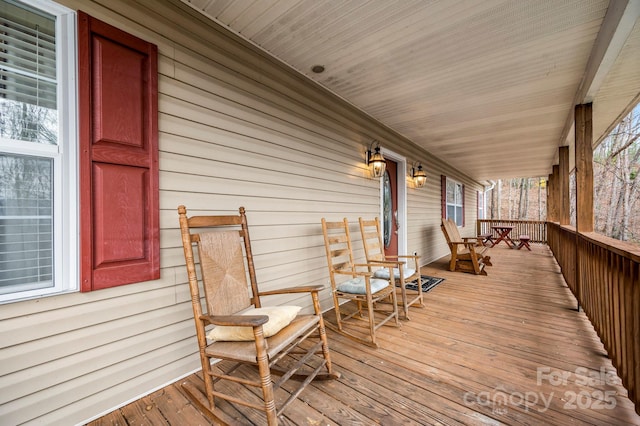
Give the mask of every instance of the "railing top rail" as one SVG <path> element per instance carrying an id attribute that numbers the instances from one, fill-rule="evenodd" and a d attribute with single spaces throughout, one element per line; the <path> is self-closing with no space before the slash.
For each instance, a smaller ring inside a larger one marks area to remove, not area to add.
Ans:
<path id="1" fill-rule="evenodd" d="M 557 223 L 552 223 L 558 226 L 563 230 L 574 234 L 578 234 L 579 237 L 591 243 L 608 250 L 618 255 L 629 259 L 637 263 L 640 263 L 640 246 L 635 244 L 619 240 L 593 232 L 589 233 L 578 233 L 575 228 L 576 227 L 565 225 L 560 225 Z"/>
<path id="2" fill-rule="evenodd" d="M 640 247 L 631 243 L 614 239 L 612 238 L 595 233 L 580 233 L 579 236 L 593 243 L 609 250 L 619 255 L 627 258 L 637 263 L 640 263 Z"/>
<path id="3" fill-rule="evenodd" d="M 527 223 L 531 223 L 542 224 L 547 223 L 546 221 L 536 220 L 530 220 L 510 219 L 477 219 L 478 221 L 482 223 L 497 222 L 506 222 Z"/>

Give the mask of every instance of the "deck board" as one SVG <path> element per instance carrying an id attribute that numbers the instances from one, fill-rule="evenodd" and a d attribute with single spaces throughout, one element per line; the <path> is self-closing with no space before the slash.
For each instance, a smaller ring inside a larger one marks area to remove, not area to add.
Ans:
<path id="1" fill-rule="evenodd" d="M 411 308 L 411 321 L 402 321 L 401 327 L 385 326 L 378 331 L 379 349 L 365 347 L 328 329 L 333 363 L 342 376 L 339 380 L 313 383 L 286 410 L 282 423 L 290 425 L 399 424 L 494 425 L 538 424 L 553 425 L 639 425 L 640 420 L 619 381 L 602 345 L 586 315 L 579 310 L 548 247 L 532 243 L 532 252 L 498 247 L 491 250 L 493 266 L 488 268 L 488 277 L 447 271 L 447 258 L 423 267 L 422 273 L 447 279 L 425 295 L 425 308 Z M 138 424 L 210 424 L 208 419 L 194 408 L 177 383 L 93 421 L 90 425 Z M 249 409 L 222 403 L 221 408 L 241 424 L 263 424 L 264 416 Z M 538 369 L 544 369 L 561 383 L 554 383 L 547 377 L 539 380 Z M 202 379 L 196 373 L 186 379 L 202 387 Z M 276 392 L 278 398 L 286 398 L 289 386 Z M 242 375 L 256 375 L 250 367 L 243 367 Z M 255 389 L 243 389 L 247 397 L 255 397 Z M 328 322 L 334 319 L 329 311 L 325 316 Z"/>

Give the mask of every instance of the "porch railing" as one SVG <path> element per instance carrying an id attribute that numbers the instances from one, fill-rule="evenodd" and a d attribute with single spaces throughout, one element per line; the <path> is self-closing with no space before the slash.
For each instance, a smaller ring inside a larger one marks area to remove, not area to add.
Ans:
<path id="1" fill-rule="evenodd" d="M 503 225 L 506 226 L 515 226 L 510 235 L 512 239 L 517 239 L 519 235 L 529 235 L 531 242 L 543 243 L 547 243 L 547 236 L 546 221 L 525 220 L 513 220 L 491 219 L 479 219 L 477 222 L 477 235 L 492 233 L 496 236 L 491 227 Z"/>
<path id="2" fill-rule="evenodd" d="M 593 233 L 583 234 L 568 226 L 561 226 L 557 223 L 548 223 L 549 245 L 561 269 L 566 282 L 593 325 L 604 345 L 625 387 L 628 391 L 630 400 L 635 404 L 636 412 L 640 413 L 640 249 L 635 246 Z"/>

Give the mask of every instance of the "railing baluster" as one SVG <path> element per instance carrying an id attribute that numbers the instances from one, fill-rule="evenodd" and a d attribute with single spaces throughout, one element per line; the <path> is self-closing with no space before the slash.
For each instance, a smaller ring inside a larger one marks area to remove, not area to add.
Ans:
<path id="1" fill-rule="evenodd" d="M 543 221 L 525 220 L 510 220 L 488 219 L 478 219 L 476 228 L 478 235 L 492 232 L 492 226 L 506 225 L 507 226 L 514 226 L 511 236 L 512 238 L 517 239 L 521 235 L 530 235 L 530 242 L 547 244 L 547 222 Z"/>
<path id="2" fill-rule="evenodd" d="M 629 249 L 621 243 L 595 234 L 578 234 L 571 226 L 561 226 L 557 223 L 541 221 L 529 221 L 486 219 L 479 219 L 477 228 L 483 233 L 491 232 L 491 226 L 502 225 L 514 226 L 512 238 L 517 239 L 519 235 L 526 234 L 531 237 L 531 242 L 548 244 L 560 267 L 566 283 L 598 333 L 611 360 L 629 393 L 629 398 L 635 404 L 636 410 L 640 414 L 640 299 L 640 250 Z"/>
<path id="3" fill-rule="evenodd" d="M 640 262 L 640 251 L 625 243 L 595 234 L 576 234 L 575 229 L 555 223 L 548 223 L 546 228 L 549 246 L 561 268 L 565 280 L 590 320 L 603 343 L 613 364 L 629 393 L 630 400 L 635 404 L 636 412 L 640 413 L 640 341 Z M 579 270 L 580 283 L 576 282 L 576 266 Z"/>

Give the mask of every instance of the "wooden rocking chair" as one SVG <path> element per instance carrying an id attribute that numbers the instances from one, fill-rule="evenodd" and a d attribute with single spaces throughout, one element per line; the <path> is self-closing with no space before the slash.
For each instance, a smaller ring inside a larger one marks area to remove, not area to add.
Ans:
<path id="1" fill-rule="evenodd" d="M 380 223 L 378 217 L 372 220 L 364 220 L 360 216 L 359 221 L 365 255 L 367 262 L 379 262 L 383 263 L 390 262 L 393 266 L 393 272 L 396 283 L 399 287 L 401 298 L 398 302 L 402 304 L 403 312 L 405 319 L 409 320 L 409 306 L 415 306 L 424 307 L 422 286 L 418 255 L 405 255 L 387 256 L 385 255 Z M 389 272 L 388 268 L 377 268 L 369 267 L 375 278 L 389 279 Z M 407 283 L 416 282 L 417 286 L 415 290 L 411 289 L 407 289 Z M 413 259 L 414 265 L 410 266 L 401 259 Z"/>
<path id="2" fill-rule="evenodd" d="M 216 422 L 225 424 L 236 423 L 216 407 L 216 397 L 263 411 L 268 425 L 276 425 L 283 411 L 313 379 L 336 378 L 340 375 L 333 372 L 318 294 L 323 286 L 309 286 L 259 292 L 254 267 L 245 210 L 241 207 L 238 215 L 224 216 L 188 216 L 185 206 L 178 206 L 178 212 L 204 382 L 205 393 L 189 382 L 182 383 L 182 387 L 201 411 Z M 273 294 L 309 293 L 313 304 L 314 315 L 297 315 L 300 307 L 262 307 L 262 297 Z M 262 404 L 239 398 L 235 392 L 224 393 L 214 386 L 220 379 L 261 389 Z M 288 378 L 303 379 L 301 383 L 280 407 L 276 408 L 274 393 Z M 243 363 L 256 366 L 260 379 L 252 380 L 234 373 Z M 193 247 L 196 243 L 201 273 L 206 312 L 203 311 Z M 229 360 L 233 366 L 227 371 L 212 365 L 211 360 Z M 278 380 L 272 379 L 272 372 L 282 375 Z M 288 370 L 279 370 L 285 363 Z M 318 374 L 324 369 L 327 374 Z M 250 284 L 246 283 L 248 273 Z"/>
<path id="3" fill-rule="evenodd" d="M 484 246 L 478 237 L 468 237 L 462 238 L 454 221 L 450 219 L 442 219 L 441 228 L 451 252 L 451 257 L 449 267 L 450 271 L 459 271 L 473 273 L 477 275 L 488 275 L 484 266 L 492 266 L 488 254 L 489 248 Z"/>
<path id="4" fill-rule="evenodd" d="M 357 341 L 377 348 L 376 333 L 377 329 L 391 320 L 395 320 L 395 325 L 399 327 L 398 311 L 392 263 L 375 264 L 389 269 L 390 280 L 376 279 L 368 269 L 371 264 L 355 264 L 347 219 L 339 222 L 328 222 L 322 217 L 322 226 L 336 318 L 336 326 L 327 321 L 327 326 L 344 335 Z M 355 308 L 348 312 L 347 307 L 340 304 L 341 299 L 354 302 Z M 378 303 L 384 301 L 390 302 L 383 305 Z M 348 278 L 340 280 L 339 275 Z"/>

